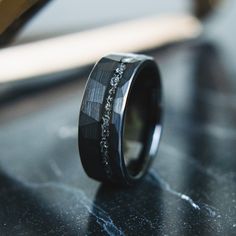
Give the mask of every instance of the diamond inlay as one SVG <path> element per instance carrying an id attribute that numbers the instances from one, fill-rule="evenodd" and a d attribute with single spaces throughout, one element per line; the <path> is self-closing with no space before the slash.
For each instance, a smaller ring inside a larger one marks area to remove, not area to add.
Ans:
<path id="1" fill-rule="evenodd" d="M 104 109 L 101 120 L 101 133 L 100 150 L 105 171 L 108 177 L 111 177 L 112 173 L 111 168 L 109 164 L 110 157 L 109 154 L 109 141 L 110 131 L 109 127 L 110 121 L 112 117 L 111 116 L 114 104 L 115 95 L 117 91 L 119 82 L 121 80 L 126 67 L 125 63 L 122 61 L 116 69 L 110 81 L 110 88 L 109 86 L 107 97 L 105 98 L 105 102 Z"/>

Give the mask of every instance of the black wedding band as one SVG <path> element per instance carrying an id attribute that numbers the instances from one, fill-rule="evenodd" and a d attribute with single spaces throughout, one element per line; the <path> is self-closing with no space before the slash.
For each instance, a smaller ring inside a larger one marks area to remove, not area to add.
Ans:
<path id="1" fill-rule="evenodd" d="M 112 54 L 104 57 L 95 65 L 89 77 L 86 87 L 81 107 L 79 121 L 79 150 L 82 164 L 87 174 L 91 177 L 99 181 L 130 185 L 136 182 L 144 176 L 157 152 L 159 144 L 162 128 L 161 117 L 162 113 L 161 100 L 161 84 L 159 71 L 153 58 L 148 56 L 132 54 Z"/>

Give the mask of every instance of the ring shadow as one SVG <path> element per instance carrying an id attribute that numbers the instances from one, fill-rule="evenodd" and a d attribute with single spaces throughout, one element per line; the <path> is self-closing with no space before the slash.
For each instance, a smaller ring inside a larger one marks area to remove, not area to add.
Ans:
<path id="1" fill-rule="evenodd" d="M 89 216 L 87 228 L 87 234 L 104 235 L 104 230 L 107 234 L 116 235 L 140 235 L 140 232 L 144 232 L 148 235 L 156 235 L 161 233 L 163 207 L 162 200 L 162 189 L 157 187 L 157 183 L 150 179 L 149 175 L 143 179 L 140 183 L 132 187 L 120 187 L 102 184 L 98 190 L 95 198 L 93 212 L 97 212 L 97 205 L 107 214 L 107 220 L 99 223 L 100 219 L 92 214 Z M 98 223 L 102 225 L 102 229 L 98 227 Z"/>

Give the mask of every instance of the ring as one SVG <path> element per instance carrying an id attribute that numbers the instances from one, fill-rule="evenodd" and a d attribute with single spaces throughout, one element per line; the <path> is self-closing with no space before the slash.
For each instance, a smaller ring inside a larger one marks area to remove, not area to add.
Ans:
<path id="1" fill-rule="evenodd" d="M 94 67 L 87 82 L 80 110 L 79 121 L 78 144 L 82 164 L 88 176 L 102 182 L 107 182 L 128 185 L 132 185 L 144 176 L 157 153 L 162 129 L 162 125 L 161 82 L 158 68 L 153 58 L 148 56 L 135 54 L 121 54 L 115 53 L 101 58 Z"/>

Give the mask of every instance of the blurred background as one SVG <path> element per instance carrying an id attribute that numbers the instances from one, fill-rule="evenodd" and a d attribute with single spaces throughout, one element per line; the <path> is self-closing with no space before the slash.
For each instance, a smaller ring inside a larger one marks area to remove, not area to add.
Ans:
<path id="1" fill-rule="evenodd" d="M 141 0 L 138 4 L 133 0 L 127 2 L 122 0 L 116 3 L 107 0 L 103 0 L 99 2 L 95 2 L 91 0 L 82 3 L 76 0 L 63 0 L 61 1 L 53 1 L 42 11 L 38 14 L 34 18 L 15 39 L 16 44 L 48 38 L 86 30 L 118 22 L 122 22 L 147 16 L 149 17 L 167 13 L 188 13 L 194 5 L 191 1 L 183 0 L 168 0 L 162 3 L 155 1 L 147 1 Z"/>
<path id="2" fill-rule="evenodd" d="M 28 11 L 13 11 L 14 1 L 2 1 L 0 3 L 0 29 L 10 15 L 16 19 L 0 35 L 0 224 L 0 235 L 235 235 L 236 225 L 236 85 L 235 77 L 236 73 L 236 29 L 234 25 L 236 13 L 236 2 L 232 0 L 171 0 L 161 1 L 147 0 L 114 2 L 106 0 L 97 1 L 57 0 L 21 1 L 19 8 Z M 103 55 L 113 51 L 143 53 L 153 56 L 159 66 L 163 82 L 165 112 L 164 119 L 164 131 L 158 155 L 150 172 L 140 184 L 130 189 L 122 189 L 105 186 L 87 177 L 81 166 L 77 144 L 77 128 L 80 105 L 86 80 L 94 63 Z M 25 6 L 36 3 L 29 9 Z"/>

